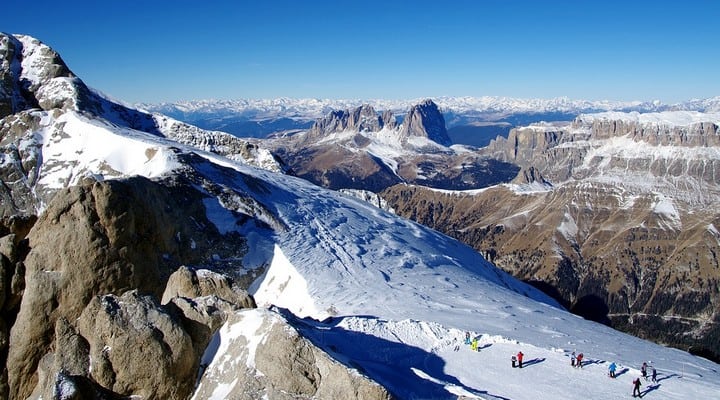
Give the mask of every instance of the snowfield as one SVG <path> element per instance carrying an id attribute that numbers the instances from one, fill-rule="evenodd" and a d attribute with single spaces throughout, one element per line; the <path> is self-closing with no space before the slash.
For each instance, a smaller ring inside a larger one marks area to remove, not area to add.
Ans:
<path id="1" fill-rule="evenodd" d="M 467 398 L 533 400 L 538 398 L 565 399 L 576 397 L 611 399 L 629 397 L 641 363 L 648 360 L 659 370 L 659 383 L 643 382 L 644 394 L 655 399 L 716 398 L 720 390 L 720 366 L 710 361 L 632 337 L 570 314 L 547 296 L 492 266 L 471 248 L 441 234 L 340 193 L 319 188 L 303 180 L 263 170 L 144 133 L 121 128 L 70 113 L 35 136 L 42 148 L 45 185 L 53 187 L 74 184 L 82 174 L 111 179 L 137 174 L 152 178 L 178 172 L 178 152 L 194 152 L 204 157 L 205 164 L 191 165 L 201 175 L 240 193 L 248 193 L 280 221 L 283 229 L 265 230 L 251 222 L 240 226 L 226 203 L 209 199 L 205 203 L 209 219 L 222 232 L 239 231 L 248 237 L 251 248 L 246 265 L 269 265 L 266 271 L 250 289 L 261 309 L 242 311 L 253 324 L 234 326 L 231 320 L 217 332 L 207 359 L 207 375 L 219 374 L 235 361 L 228 353 L 232 346 L 246 345 L 248 354 L 263 340 L 260 319 L 283 318 L 338 361 L 379 382 L 401 399 L 444 399 Z M 585 353 L 586 365 L 581 370 L 569 367 L 569 354 L 573 351 Z M 462 342 L 466 331 L 479 338 L 481 351 L 474 352 Z M 525 355 L 525 369 L 510 368 L 510 356 L 521 350 Z M 617 379 L 607 378 L 607 366 L 611 361 L 620 365 Z M 672 203 L 659 201 L 657 211 L 672 215 Z M 231 387 L 218 387 L 211 398 L 223 398 Z M 572 224 L 569 219 L 565 230 L 571 234 Z M 51 127 L 64 127 L 63 132 L 53 132 Z"/>

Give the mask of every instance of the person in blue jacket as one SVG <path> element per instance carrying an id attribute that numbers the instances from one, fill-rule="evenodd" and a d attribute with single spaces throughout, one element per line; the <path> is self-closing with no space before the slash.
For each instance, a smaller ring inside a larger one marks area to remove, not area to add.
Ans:
<path id="1" fill-rule="evenodd" d="M 616 365 L 613 361 L 609 366 L 608 368 L 609 370 L 609 375 L 611 378 L 615 378 L 615 374 L 617 366 Z"/>

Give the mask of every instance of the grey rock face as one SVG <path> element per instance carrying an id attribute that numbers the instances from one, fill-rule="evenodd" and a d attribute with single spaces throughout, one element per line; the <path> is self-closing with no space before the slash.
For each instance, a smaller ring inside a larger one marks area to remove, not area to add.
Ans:
<path id="1" fill-rule="evenodd" d="M 38 379 L 34 372 L 40 360 L 53 344 L 55 321 L 61 317 L 74 322 L 94 295 L 119 294 L 135 288 L 160 299 L 167 280 L 176 265 L 210 259 L 216 250 L 205 245 L 217 241 L 218 233 L 206 219 L 204 206 L 198 193 L 188 187 L 178 188 L 177 192 L 143 178 L 134 178 L 127 181 L 110 181 L 72 188 L 59 192 L 28 235 L 30 250 L 24 261 L 26 272 L 24 276 L 25 287 L 16 321 L 11 331 L 8 364 L 14 366 L 9 372 L 11 397 L 28 395 Z M 242 238 L 237 238 L 239 247 L 232 249 L 237 254 L 242 254 Z M 196 246 L 190 245 L 193 240 L 197 242 Z"/>
<path id="2" fill-rule="evenodd" d="M 255 308 L 256 306 L 252 297 L 244 290 L 236 286 L 229 277 L 206 270 L 196 270 L 183 266 L 173 273 L 170 277 L 162 297 L 162 304 L 167 304 L 172 298 L 179 297 L 194 298 L 214 295 L 223 300 L 240 308 Z"/>
<path id="3" fill-rule="evenodd" d="M 194 399 L 208 398 L 211 394 L 236 399 L 309 399 L 313 398 L 330 399 L 390 399 L 389 393 L 377 383 L 337 362 L 302 336 L 281 315 L 265 310 L 247 310 L 232 315 L 218 333 L 216 340 L 223 338 L 219 347 L 210 346 L 206 356 L 207 367 L 200 380 Z"/>
<path id="4" fill-rule="evenodd" d="M 444 117 L 435 103 L 430 100 L 425 101 L 412 107 L 408 114 L 403 122 L 400 132 L 401 139 L 406 140 L 411 137 L 424 137 L 444 146 L 448 146 L 452 144 L 446 129 Z"/>
<path id="5" fill-rule="evenodd" d="M 607 173 L 642 174 L 662 180 L 669 180 L 690 178 L 716 187 L 720 182 L 720 161 L 712 157 L 703 157 L 701 152 L 710 146 L 720 145 L 717 125 L 711 122 L 682 126 L 637 123 L 632 121 L 595 119 L 587 122 L 580 117 L 569 126 L 546 126 L 512 129 L 507 139 L 497 138 L 483 151 L 486 155 L 524 167 L 535 166 L 550 182 L 557 183 L 572 179 L 582 179 Z M 636 151 L 631 153 L 615 152 L 611 154 L 593 154 L 612 138 L 624 138 L 628 140 L 627 149 L 644 148 L 644 155 Z M 653 148 L 662 153 L 669 145 L 676 149 L 671 157 L 653 153 Z"/>
<path id="6" fill-rule="evenodd" d="M 192 339 L 184 329 L 180 320 L 156 304 L 151 297 L 138 295 L 134 290 L 121 296 L 107 295 L 94 298 L 80 316 L 78 326 L 80 334 L 88 338 L 90 357 L 93 361 L 91 377 L 102 386 L 124 395 L 139 395 L 145 398 L 184 399 L 192 390 L 199 360 L 196 359 Z"/>
<path id="7" fill-rule="evenodd" d="M 308 136 L 314 138 L 319 138 L 334 133 L 347 131 L 360 132 L 376 132 L 381 130 L 385 124 L 385 117 L 392 118 L 392 113 L 385 112 L 383 117 L 379 116 L 372 106 L 365 104 L 357 108 L 350 110 L 344 110 L 332 111 L 325 117 L 316 121 L 308 132 Z M 394 125 L 394 117 L 390 122 Z"/>

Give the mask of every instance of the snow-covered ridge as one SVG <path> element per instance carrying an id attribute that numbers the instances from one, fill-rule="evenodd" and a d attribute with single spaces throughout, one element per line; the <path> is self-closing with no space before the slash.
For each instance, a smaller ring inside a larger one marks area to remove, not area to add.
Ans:
<path id="1" fill-rule="evenodd" d="M 578 122 L 591 124 L 596 121 L 621 121 L 637 123 L 643 125 L 674 126 L 688 126 L 700 123 L 711 122 L 709 123 L 720 124 L 720 112 L 678 111 L 666 111 L 660 112 L 640 113 L 636 111 L 630 112 L 621 112 L 612 111 L 592 114 L 582 114 L 577 117 Z"/>

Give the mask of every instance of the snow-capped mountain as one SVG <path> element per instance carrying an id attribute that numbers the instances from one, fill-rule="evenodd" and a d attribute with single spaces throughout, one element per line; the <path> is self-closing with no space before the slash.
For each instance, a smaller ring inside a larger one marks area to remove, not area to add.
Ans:
<path id="1" fill-rule="evenodd" d="M 510 127 L 542 121 L 571 120 L 580 113 L 611 111 L 623 111 L 654 112 L 666 110 L 682 110 L 708 112 L 720 110 L 720 97 L 705 99 L 697 99 L 675 104 L 664 104 L 658 101 L 592 101 L 563 98 L 545 99 L 527 99 L 503 97 L 484 96 L 480 97 L 437 97 L 432 99 L 443 111 L 451 139 L 455 143 L 482 147 L 497 135 L 506 136 Z M 414 105 L 421 103 L 424 99 L 391 100 L 375 99 L 347 99 L 343 100 L 278 98 L 274 99 L 200 100 L 183 101 L 175 103 L 139 104 L 138 107 L 160 113 L 208 129 L 221 130 L 242 137 L 263 138 L 270 134 L 277 132 L 308 129 L 314 121 L 336 110 L 354 109 L 366 104 L 381 112 L 391 112 L 397 115 L 404 115 Z"/>
<path id="2" fill-rule="evenodd" d="M 42 177 L 37 169 L 41 161 L 34 154 L 43 146 L 51 146 L 58 152 L 66 151 L 59 142 L 66 132 L 71 130 L 79 133 L 78 141 L 103 147 L 101 154 L 87 154 L 90 163 L 101 163 L 113 176 L 132 175 L 138 169 L 153 168 L 155 152 L 149 145 L 145 156 L 126 161 L 113 150 L 113 142 L 102 142 L 107 139 L 101 132 L 131 129 L 156 136 L 159 141 L 166 138 L 267 168 L 279 171 L 283 168 L 270 152 L 224 132 L 205 131 L 162 115 L 146 113 L 109 100 L 89 88 L 69 70 L 57 53 L 36 39 L 22 35 L 12 36 L 2 34 L 0 38 L 0 55 L 3 69 L 0 90 L 0 115 L 3 119 L 3 159 L 0 165 L 0 175 L 11 190 L 1 189 L 4 200 L 2 215 L 10 207 L 32 213 L 38 205 L 22 204 L 23 200 L 13 198 L 12 193 L 44 192 L 47 187 L 77 184 L 87 174 L 86 163 L 52 166 L 57 173 L 52 178 Z M 25 129 L 31 129 L 38 134 L 21 137 Z M 15 179 L 21 175 L 27 175 L 27 179 Z M 47 163 L 44 168 L 52 168 Z"/>
<path id="3" fill-rule="evenodd" d="M 495 268 L 472 249 L 444 235 L 343 194 L 198 147 L 196 141 L 180 141 L 162 133 L 154 121 L 146 131 L 108 120 L 106 99 L 103 107 L 82 108 L 79 95 L 64 98 L 70 101 L 46 103 L 37 97 L 48 82 L 41 80 L 39 88 L 13 87 L 11 109 L 0 121 L 4 153 L 2 166 L 13 164 L 12 174 L 1 177 L 12 199 L 33 198 L 39 208 L 8 207 L 0 228 L 1 252 L 3 287 L 1 343 L 7 354 L 0 386 L 12 398 L 241 398 L 435 398 L 534 399 L 538 397 L 572 398 L 581 390 L 605 399 L 627 396 L 642 361 L 651 361 L 659 370 L 658 383 L 644 382 L 644 391 L 659 399 L 712 396 L 720 390 L 718 365 L 704 359 L 638 339 L 572 315 L 543 293 Z M 25 63 L 25 56 L 45 47 L 32 38 L 2 35 L 2 40 L 18 51 L 3 68 L 4 77 L 30 76 L 49 62 Z M 12 218 L 32 211 L 41 211 L 29 232 L 19 228 Z M 568 357 L 574 349 L 587 355 L 584 369 L 571 369 Z M 520 350 L 526 355 L 524 369 L 511 369 L 509 358 Z M 462 343 L 466 333 L 479 339 L 479 352 Z M 605 377 L 610 360 L 620 365 L 617 379 Z M 255 301 L 239 296 L 243 282 Z M 122 108 L 123 115 L 146 115 Z"/>

